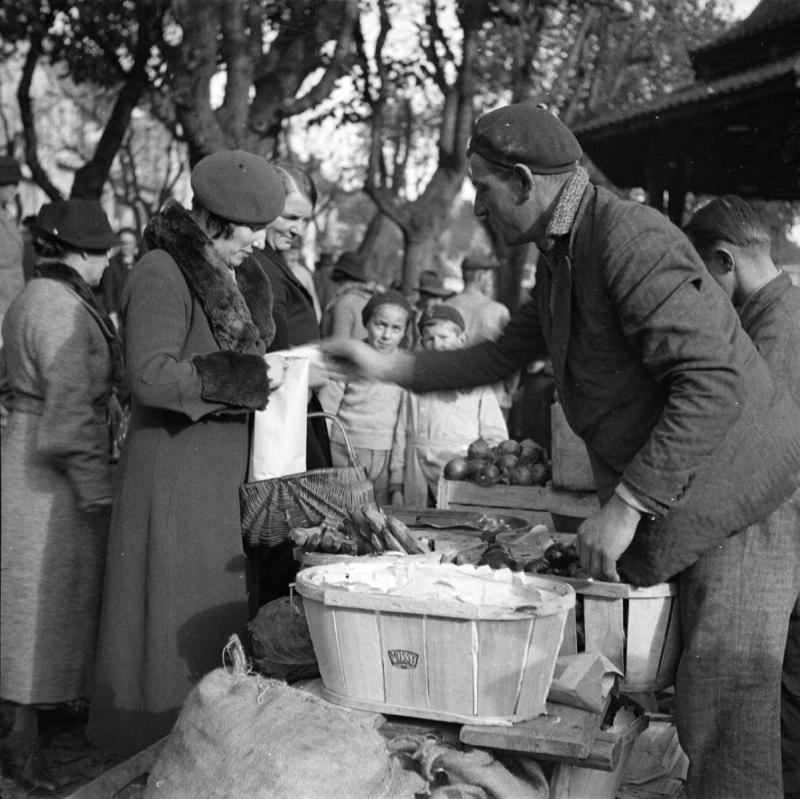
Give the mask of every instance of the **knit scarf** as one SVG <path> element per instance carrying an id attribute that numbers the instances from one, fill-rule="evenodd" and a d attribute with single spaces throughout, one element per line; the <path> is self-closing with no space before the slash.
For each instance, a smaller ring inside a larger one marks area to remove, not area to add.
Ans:
<path id="1" fill-rule="evenodd" d="M 76 294 L 88 308 L 90 314 L 97 324 L 108 344 L 111 358 L 113 383 L 118 384 L 123 378 L 123 356 L 121 342 L 114 325 L 110 318 L 97 304 L 92 290 L 77 270 L 61 262 L 54 262 L 48 261 L 37 264 L 35 271 L 34 278 L 44 278 L 58 281 L 64 284 Z"/>
<path id="2" fill-rule="evenodd" d="M 589 181 L 588 174 L 584 168 L 578 167 L 566 182 L 562 188 L 557 201 L 556 207 L 548 223 L 546 234 L 548 245 L 547 249 L 551 248 L 555 239 L 569 233 Z"/>

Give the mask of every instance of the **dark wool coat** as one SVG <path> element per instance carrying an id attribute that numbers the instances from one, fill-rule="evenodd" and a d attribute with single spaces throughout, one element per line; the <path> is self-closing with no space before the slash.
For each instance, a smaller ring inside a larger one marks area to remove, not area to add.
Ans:
<path id="1" fill-rule="evenodd" d="M 96 691 L 87 732 L 96 744 L 128 756 L 168 733 L 187 694 L 198 679 L 221 662 L 221 652 L 232 632 L 243 636 L 248 616 L 238 494 L 248 469 L 251 410 L 265 407 L 268 392 L 266 367 L 262 355 L 273 334 L 270 287 L 262 272 L 247 261 L 233 274 L 185 210 L 170 202 L 151 222 L 144 234 L 150 250 L 132 269 L 123 293 L 126 358 L 133 400 L 131 426 L 121 457 L 107 563 L 107 578 L 99 641 Z"/>
<path id="2" fill-rule="evenodd" d="M 652 584 L 673 577 L 726 537 L 764 518 L 792 494 L 800 478 L 800 413 L 785 388 L 779 385 L 745 333 L 727 297 L 709 275 L 684 235 L 655 209 L 620 200 L 602 188 L 588 186 L 570 231 L 549 254 L 540 256 L 533 298 L 514 315 L 500 339 L 458 352 L 418 354 L 411 389 L 425 391 L 494 382 L 535 359 L 551 354 L 558 394 L 571 427 L 586 441 L 601 501 L 605 503 L 620 480 L 662 516 L 653 524 L 642 524 L 620 563 L 631 583 Z"/>

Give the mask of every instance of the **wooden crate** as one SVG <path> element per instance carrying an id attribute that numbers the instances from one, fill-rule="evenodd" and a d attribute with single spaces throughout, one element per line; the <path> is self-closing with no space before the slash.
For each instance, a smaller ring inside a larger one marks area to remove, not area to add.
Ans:
<path id="1" fill-rule="evenodd" d="M 624 674 L 619 690 L 628 693 L 650 692 L 663 689 L 673 684 L 681 649 L 681 641 L 676 584 L 664 583 L 645 588 L 636 588 L 626 584 L 574 579 L 554 576 L 553 579 L 569 583 L 575 589 L 583 609 L 585 651 L 602 652 Z M 573 654 L 578 651 L 574 612 L 571 612 L 567 622 L 564 641 L 560 654 Z"/>
<path id="2" fill-rule="evenodd" d="M 578 519 L 586 518 L 600 507 L 596 492 L 568 491 L 558 490 L 548 486 L 515 486 L 500 484 L 489 486 L 481 486 L 468 481 L 449 481 L 442 478 L 437 485 L 437 508 L 479 508 L 484 512 L 509 513 L 527 518 L 533 524 L 544 523 L 552 529 L 560 529 L 555 518 L 566 517 Z"/>
<path id="3" fill-rule="evenodd" d="M 584 491 L 594 491 L 596 487 L 588 454 L 584 442 L 569 426 L 560 403 L 556 402 L 551 407 L 551 444 L 552 486 L 557 489 Z"/>
<path id="4" fill-rule="evenodd" d="M 392 714 L 459 722 L 499 723 L 533 717 L 543 712 L 568 611 L 574 604 L 575 594 L 570 586 L 524 575 L 517 586 L 535 588 L 530 606 L 519 607 L 519 593 L 507 607 L 428 597 L 409 597 L 326 586 L 323 576 L 348 573 L 350 584 L 380 568 L 372 563 L 338 564 L 307 569 L 298 573 L 296 587 L 304 599 L 305 612 L 327 699 L 341 705 Z M 482 577 L 452 567 L 429 565 L 429 580 L 468 579 L 485 586 Z M 417 575 L 421 575 L 428 564 L 414 563 Z M 381 582 L 391 581 L 384 569 Z"/>

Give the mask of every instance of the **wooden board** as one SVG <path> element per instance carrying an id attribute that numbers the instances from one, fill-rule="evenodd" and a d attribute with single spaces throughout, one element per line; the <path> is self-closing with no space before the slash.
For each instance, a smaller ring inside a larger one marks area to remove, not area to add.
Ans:
<path id="1" fill-rule="evenodd" d="M 599 501 L 595 492 L 587 491 L 561 491 L 548 486 L 515 486 L 500 484 L 489 486 L 481 486 L 468 481 L 450 481 L 442 479 L 438 482 L 437 497 L 437 508 L 464 508 L 475 506 L 513 510 L 515 515 L 524 510 L 554 513 L 559 515 L 586 518 L 599 508 Z"/>
<path id="2" fill-rule="evenodd" d="M 111 799 L 134 780 L 150 772 L 167 740 L 168 736 L 161 739 L 140 752 L 101 775 L 91 782 L 79 788 L 64 799 Z"/>
<path id="3" fill-rule="evenodd" d="M 493 727 L 474 725 L 465 725 L 461 727 L 460 738 L 461 742 L 476 746 L 533 755 L 538 759 L 576 766 L 594 773 L 598 771 L 613 772 L 623 764 L 627 745 L 637 737 L 648 725 L 648 718 L 643 715 L 636 718 L 626 729 L 619 732 L 604 731 L 600 729 L 603 715 L 549 702 L 547 715 L 515 724 L 510 727 Z M 594 799 L 599 799 L 605 794 L 596 794 Z"/>
<path id="4" fill-rule="evenodd" d="M 600 731 L 603 715 L 580 709 L 548 702 L 546 714 L 533 719 L 522 721 L 509 726 L 497 726 L 466 724 L 461 728 L 460 741 L 472 745 L 529 754 L 546 759 L 559 759 L 584 760 L 591 754 L 593 742 Z"/>

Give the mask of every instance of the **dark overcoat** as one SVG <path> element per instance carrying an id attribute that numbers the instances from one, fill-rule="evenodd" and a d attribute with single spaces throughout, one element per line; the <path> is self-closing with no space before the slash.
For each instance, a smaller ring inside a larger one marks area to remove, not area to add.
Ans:
<path id="1" fill-rule="evenodd" d="M 249 260 L 234 272 L 220 260 L 206 236 L 181 206 L 170 202 L 151 222 L 144 234 L 150 250 L 132 269 L 123 293 L 126 359 L 133 400 L 131 426 L 121 456 L 107 563 L 107 576 L 98 650 L 97 684 L 87 733 L 96 744 L 128 756 L 168 733 L 195 681 L 220 664 L 222 651 L 232 632 L 243 636 L 248 616 L 238 492 L 248 473 L 251 410 L 265 407 L 268 391 L 263 352 L 273 333 L 269 284 Z"/>
<path id="2" fill-rule="evenodd" d="M 569 423 L 587 445 L 601 501 L 605 503 L 620 481 L 659 513 L 656 523 L 642 523 L 620 563 L 631 583 L 652 584 L 673 577 L 726 538 L 767 516 L 794 492 L 800 480 L 800 411 L 785 388 L 779 384 L 743 329 L 733 306 L 711 277 L 684 235 L 655 209 L 620 200 L 606 190 L 590 185 L 585 191 L 569 231 L 539 258 L 534 296 L 512 318 L 500 339 L 458 352 L 418 354 L 411 389 L 418 391 L 494 382 L 535 359 L 551 355 L 558 394 Z"/>

